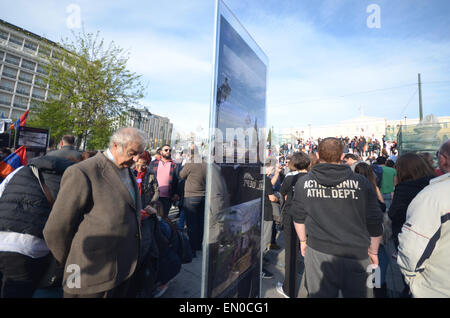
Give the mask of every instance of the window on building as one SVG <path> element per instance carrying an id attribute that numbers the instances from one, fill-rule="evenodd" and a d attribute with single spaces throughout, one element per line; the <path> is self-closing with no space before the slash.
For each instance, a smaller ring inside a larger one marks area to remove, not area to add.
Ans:
<path id="1" fill-rule="evenodd" d="M 40 99 L 44 99 L 45 97 L 45 90 L 35 87 L 33 89 L 32 97 Z"/>
<path id="2" fill-rule="evenodd" d="M 16 79 L 17 75 L 17 69 L 15 69 L 8 67 L 4 66 L 3 71 L 3 76 L 11 78 Z"/>
<path id="3" fill-rule="evenodd" d="M 34 71 L 36 66 L 36 63 L 25 59 L 22 59 L 22 64 L 20 65 L 24 68 Z"/>
<path id="4" fill-rule="evenodd" d="M 45 58 L 49 58 L 50 56 L 50 52 L 49 48 L 48 48 L 44 46 L 40 46 L 39 49 L 39 55 L 40 55 Z"/>
<path id="5" fill-rule="evenodd" d="M 0 51 L 0 61 L 2 61 L 5 54 L 3 51 Z"/>
<path id="6" fill-rule="evenodd" d="M 48 75 L 48 67 L 45 65 L 38 64 L 37 71 L 38 72 L 45 75 Z"/>
<path id="7" fill-rule="evenodd" d="M 44 87 L 45 88 L 47 84 L 45 79 L 39 76 L 36 76 L 35 80 L 35 84 L 41 87 Z"/>
<path id="8" fill-rule="evenodd" d="M 62 60 L 62 56 L 60 52 L 58 52 L 55 48 L 52 52 L 52 58 L 57 59 L 55 60 L 60 60 L 60 61 Z"/>
<path id="9" fill-rule="evenodd" d="M 3 114 L 4 117 L 8 117 L 9 115 L 10 109 L 5 107 L 0 107 L 0 113 L 4 113 Z"/>
<path id="10" fill-rule="evenodd" d="M 25 71 L 20 71 L 19 78 L 19 80 L 29 83 L 32 83 L 33 75 L 29 73 L 23 72 Z"/>
<path id="11" fill-rule="evenodd" d="M 59 99 L 59 95 L 61 94 L 54 92 L 56 91 L 49 90 L 47 96 L 47 100 L 57 100 Z"/>
<path id="12" fill-rule="evenodd" d="M 24 39 L 22 38 L 17 37 L 11 34 L 9 39 L 9 43 L 8 44 L 12 46 L 17 48 L 22 46 L 23 42 Z"/>
<path id="13" fill-rule="evenodd" d="M 33 110 L 39 109 L 41 107 L 42 103 L 43 102 L 35 99 L 31 99 L 30 104 L 30 108 L 29 108 L 33 113 Z"/>
<path id="14" fill-rule="evenodd" d="M 1 89 L 12 92 L 14 89 L 14 82 L 12 81 L 7 80 L 3 78 L 0 81 L 0 89 Z"/>
<path id="15" fill-rule="evenodd" d="M 11 105 L 12 95 L 3 93 L 0 92 L 0 104 L 9 106 Z"/>
<path id="16" fill-rule="evenodd" d="M 37 49 L 37 44 L 34 43 L 28 40 L 25 40 L 24 47 L 28 50 L 33 51 L 31 52 L 35 53 Z"/>
<path id="17" fill-rule="evenodd" d="M 0 30 L 0 39 L 7 40 L 8 38 L 8 33 L 2 30 Z"/>
<path id="18" fill-rule="evenodd" d="M 28 99 L 20 96 L 15 95 L 13 104 L 15 107 L 24 108 L 26 109 L 28 105 Z"/>
<path id="19" fill-rule="evenodd" d="M 31 86 L 20 83 L 18 83 L 16 88 L 16 92 L 20 94 L 29 96 L 31 90 Z"/>
<path id="20" fill-rule="evenodd" d="M 5 61 L 11 64 L 17 65 L 17 67 L 20 63 L 20 57 L 7 53 L 6 56 Z"/>

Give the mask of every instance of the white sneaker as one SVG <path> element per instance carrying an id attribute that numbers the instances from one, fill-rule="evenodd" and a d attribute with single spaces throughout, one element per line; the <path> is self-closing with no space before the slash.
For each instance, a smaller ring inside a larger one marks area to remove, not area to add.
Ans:
<path id="1" fill-rule="evenodd" d="M 287 295 L 286 294 L 283 289 L 283 283 L 279 282 L 278 281 L 276 289 L 278 293 L 282 295 L 283 296 L 285 297 L 283 298 L 291 298 Z"/>

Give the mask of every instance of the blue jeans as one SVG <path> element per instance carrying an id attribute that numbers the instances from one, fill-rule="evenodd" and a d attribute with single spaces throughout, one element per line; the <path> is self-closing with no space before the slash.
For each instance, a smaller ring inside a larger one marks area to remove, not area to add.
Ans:
<path id="1" fill-rule="evenodd" d="M 390 206 L 392 201 L 392 193 L 384 193 L 386 194 L 382 194 L 382 196 L 386 206 L 386 212 L 389 211 Z"/>
<path id="2" fill-rule="evenodd" d="M 183 209 L 181 207 L 180 210 L 180 215 L 179 220 L 177 226 L 180 231 L 183 231 L 184 230 L 185 222 L 185 214 Z"/>
<path id="3" fill-rule="evenodd" d="M 380 277 L 381 285 L 385 284 L 386 282 L 386 276 L 387 268 L 389 264 L 389 257 L 383 245 L 380 244 L 378 251 L 378 258 L 380 270 Z"/>
<path id="4" fill-rule="evenodd" d="M 204 229 L 204 217 L 205 197 L 204 196 L 200 197 L 185 197 L 184 200 L 183 208 L 185 216 L 187 228 L 187 232 L 193 253 L 198 250 L 202 250 L 203 237 Z"/>

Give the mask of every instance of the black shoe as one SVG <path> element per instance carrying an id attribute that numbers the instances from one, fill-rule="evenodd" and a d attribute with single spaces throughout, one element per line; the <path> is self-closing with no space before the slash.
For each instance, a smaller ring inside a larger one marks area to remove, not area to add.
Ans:
<path id="1" fill-rule="evenodd" d="M 273 278 L 273 274 L 265 269 L 263 269 L 262 272 L 262 278 L 266 279 L 270 279 Z"/>

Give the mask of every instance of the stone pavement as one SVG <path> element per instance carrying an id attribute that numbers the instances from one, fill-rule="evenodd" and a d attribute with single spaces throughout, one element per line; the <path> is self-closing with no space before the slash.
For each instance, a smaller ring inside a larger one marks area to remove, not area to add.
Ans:
<path id="1" fill-rule="evenodd" d="M 200 298 L 201 294 L 202 266 L 202 257 L 203 253 L 197 253 L 197 257 L 189 264 L 183 264 L 180 273 L 171 281 L 165 294 L 160 298 Z M 281 246 L 281 250 L 270 250 L 266 255 L 267 262 L 264 263 L 267 270 L 274 274 L 272 279 L 261 279 L 262 287 L 261 298 L 285 298 L 277 292 L 276 287 L 278 282 L 283 282 L 284 276 L 285 251 L 284 246 L 283 232 L 280 232 L 277 239 L 277 244 Z M 299 259 L 299 264 L 298 285 L 299 285 L 303 268 L 303 264 L 302 259 Z M 170 217 L 174 219 L 173 215 L 179 212 L 171 210 Z"/>

